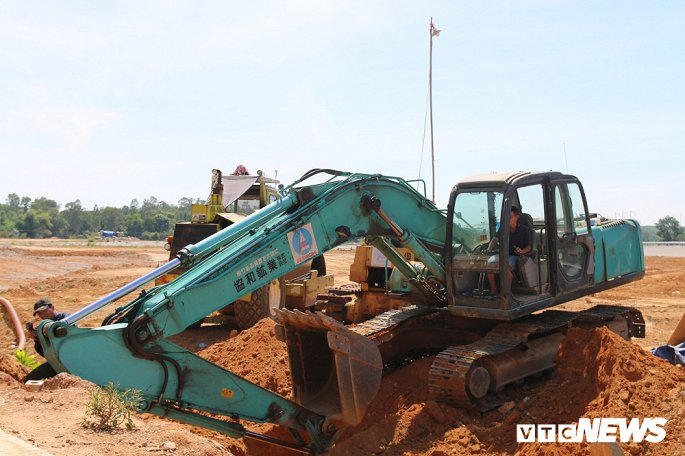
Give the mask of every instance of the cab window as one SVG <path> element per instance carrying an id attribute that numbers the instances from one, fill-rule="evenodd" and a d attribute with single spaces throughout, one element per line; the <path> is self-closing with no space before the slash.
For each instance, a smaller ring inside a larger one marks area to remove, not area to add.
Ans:
<path id="1" fill-rule="evenodd" d="M 458 194 L 455 201 L 454 218 L 453 242 L 464 246 L 467 251 L 473 251 L 478 245 L 489 242 L 492 237 L 496 237 L 500 224 L 501 211 L 503 196 L 501 192 L 484 191 L 482 192 L 464 192 Z"/>
<path id="2" fill-rule="evenodd" d="M 588 234 L 588 228 L 586 214 L 580 189 L 577 183 L 559 184 L 555 188 L 555 205 L 557 241 L 557 252 L 560 270 L 563 280 L 570 283 L 579 281 L 582 277 L 587 264 L 589 254 L 585 246 L 581 243 L 576 242 L 576 236 Z"/>
<path id="3" fill-rule="evenodd" d="M 555 198 L 557 233 L 560 238 L 566 234 L 584 234 L 588 231 L 586 214 L 581 193 L 577 183 L 566 184 L 555 186 Z"/>

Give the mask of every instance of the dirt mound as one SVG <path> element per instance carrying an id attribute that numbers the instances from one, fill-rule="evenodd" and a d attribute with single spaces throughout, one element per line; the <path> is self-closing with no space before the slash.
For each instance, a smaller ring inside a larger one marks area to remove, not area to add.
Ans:
<path id="1" fill-rule="evenodd" d="M 76 376 L 63 372 L 51 378 L 44 380 L 43 389 L 50 390 L 64 389 L 77 387 L 84 388 L 90 388 L 96 386 L 93 383 Z"/>
<path id="2" fill-rule="evenodd" d="M 515 441 L 516 423 L 573 424 L 581 417 L 641 418 L 662 417 L 669 420 L 666 426 L 667 438 L 661 443 L 621 444 L 627 454 L 685 454 L 685 370 L 668 364 L 604 328 L 589 331 L 572 328 L 561 349 L 558 360 L 559 368 L 552 376 L 502 393 L 498 398 L 504 403 L 501 408 L 483 414 L 459 409 L 431 401 L 426 392 L 428 370 L 433 358 L 422 359 L 384 378 L 380 392 L 369 408 L 367 415 L 359 426 L 345 431 L 331 451 L 333 455 L 355 454 L 424 455 L 447 454 L 485 454 L 562 455 L 590 454 L 588 444 L 556 443 L 522 444 L 517 448 Z"/>
<path id="3" fill-rule="evenodd" d="M 503 413 L 496 410 L 485 413 L 462 409 L 433 401 L 428 394 L 428 372 L 435 357 L 431 356 L 416 361 L 384 377 L 379 393 L 370 406 L 366 416 L 358 426 L 345 430 L 331 451 L 331 455 L 364 454 L 407 455 L 429 455 L 512 454 L 516 447 L 512 438 L 514 426 L 513 421 L 506 421 L 510 411 Z"/>
<path id="4" fill-rule="evenodd" d="M 12 292 L 23 297 L 29 298 L 38 297 L 40 296 L 40 292 L 31 286 L 23 285 L 11 289 Z"/>
<path id="5" fill-rule="evenodd" d="M 21 364 L 12 356 L 5 353 L 0 353 L 0 373 L 6 374 L 14 380 L 20 383 L 30 370 L 30 369 L 25 366 Z"/>
<path id="6" fill-rule="evenodd" d="M 278 341 L 275 337 L 274 329 L 275 325 L 274 321 L 267 318 L 259 321 L 256 325 L 232 338 L 217 343 L 197 353 L 204 358 L 263 387 L 275 392 L 285 397 L 291 397 L 292 387 L 286 347 L 285 343 Z"/>
<path id="7" fill-rule="evenodd" d="M 358 426 L 345 430 L 331 451 L 331 455 L 364 454 L 422 454 L 426 452 L 432 455 L 443 435 L 451 429 L 459 428 L 465 415 L 465 411 L 443 404 L 439 404 L 429 399 L 427 388 L 429 368 L 435 357 L 420 359 L 385 377 L 382 382 L 380 391 L 370 406 L 366 416 Z M 473 446 L 473 450 L 477 452 L 481 450 L 481 445 L 468 429 L 464 428 L 450 437 L 449 442 L 451 448 L 464 446 L 465 454 L 470 454 L 469 447 Z"/>
<path id="8" fill-rule="evenodd" d="M 661 417 L 669 420 L 665 428 L 667 436 L 663 443 L 640 443 L 620 444 L 628 454 L 685 454 L 685 370 L 659 359 L 632 343 L 626 341 L 606 328 L 587 330 L 572 328 L 561 347 L 558 358 L 559 369 L 552 379 L 536 392 L 531 407 L 527 408 L 528 422 L 544 424 L 573 424 L 581 417 L 594 418 L 640 418 Z M 568 455 L 587 453 L 587 445 L 567 443 L 559 444 L 520 444 L 520 454 L 531 455 L 547 454 Z"/>

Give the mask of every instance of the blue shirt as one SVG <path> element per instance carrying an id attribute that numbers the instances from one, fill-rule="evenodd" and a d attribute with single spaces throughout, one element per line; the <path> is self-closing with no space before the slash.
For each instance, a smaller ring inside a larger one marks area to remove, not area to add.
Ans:
<path id="1" fill-rule="evenodd" d="M 525 225 L 518 224 L 514 232 L 509 231 L 509 255 L 515 255 L 514 251 L 517 247 L 523 249 L 531 244 L 531 238 L 529 229 Z"/>
<path id="2" fill-rule="evenodd" d="M 54 318 L 53 321 L 58 321 L 63 319 L 69 316 L 71 314 L 67 312 L 59 312 L 61 313 L 56 313 Z"/>

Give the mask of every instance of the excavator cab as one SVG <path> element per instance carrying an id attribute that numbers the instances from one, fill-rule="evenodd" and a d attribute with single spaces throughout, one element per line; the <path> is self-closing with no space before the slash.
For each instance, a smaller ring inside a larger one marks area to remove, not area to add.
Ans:
<path id="1" fill-rule="evenodd" d="M 450 311 L 457 316 L 476 317 L 510 320 L 582 295 L 595 285 L 595 241 L 582 185 L 575 177 L 555 172 L 532 173 L 492 174 L 465 179 L 454 187 L 449 200 L 446 250 L 448 259 L 445 265 L 449 279 L 447 283 Z M 520 209 L 519 223 L 528 231 L 532 249 L 527 254 L 518 256 L 512 253 L 515 246 L 509 244 L 509 221 L 513 205 Z M 493 296 L 490 292 L 488 277 L 494 275 L 499 292 Z M 507 260 L 511 255 L 514 266 Z"/>

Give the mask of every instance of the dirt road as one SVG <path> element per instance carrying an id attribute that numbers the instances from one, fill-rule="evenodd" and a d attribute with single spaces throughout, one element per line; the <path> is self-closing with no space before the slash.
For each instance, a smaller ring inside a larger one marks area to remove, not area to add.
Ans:
<path id="1" fill-rule="evenodd" d="M 599 302 L 638 306 L 646 317 L 648 338 L 629 344 L 603 333 L 575 334 L 593 350 L 575 350 L 568 345 L 564 367 L 551 376 L 513 391 L 503 399 L 514 404 L 514 409 L 477 414 L 431 402 L 424 390 L 415 386 L 423 381 L 432 358 L 423 358 L 387 377 L 362 426 L 345 434 L 334 448 L 333 454 L 415 454 L 438 455 L 461 454 L 577 454 L 588 447 L 517 446 L 514 440 L 514 422 L 574 423 L 581 416 L 608 416 L 614 413 L 639 417 L 660 414 L 670 418 L 666 445 L 624 445 L 631 454 L 685 454 L 685 374 L 638 348 L 650 348 L 665 341 L 685 309 L 685 258 L 647 257 L 647 277 L 641 281 L 563 305 L 574 310 L 590 307 Z M 98 454 L 130 455 L 147 454 L 264 454 L 265 449 L 253 443 L 233 440 L 222 435 L 145 415 L 137 417 L 137 431 L 99 434 L 81 427 L 87 396 L 85 382 L 66 375 L 49 381 L 46 390 L 31 394 L 10 376 L 19 376 L 11 356 L 15 339 L 6 322 L 0 328 L 0 429 L 29 441 L 53 454 L 75 456 Z M 91 246 L 56 240 L 21 242 L 0 239 L 0 294 L 12 302 L 23 322 L 32 319 L 32 303 L 41 296 L 50 296 L 60 310 L 73 312 L 138 277 L 167 259 L 159 243 L 113 242 Z M 199 354 L 285 396 L 291 390 L 284 345 L 272 338 L 273 324 L 267 320 L 229 340 L 227 328 L 204 329 L 186 334 L 187 345 L 197 351 L 198 341 L 210 346 Z M 336 283 L 345 282 L 352 251 L 336 250 L 327 255 L 328 271 L 336 274 Z M 107 313 L 103 311 L 82 322 L 83 326 L 97 325 Z M 622 366 L 628 364 L 643 372 L 639 378 L 630 377 Z M 271 433 L 278 432 L 264 424 L 256 430 Z"/>

